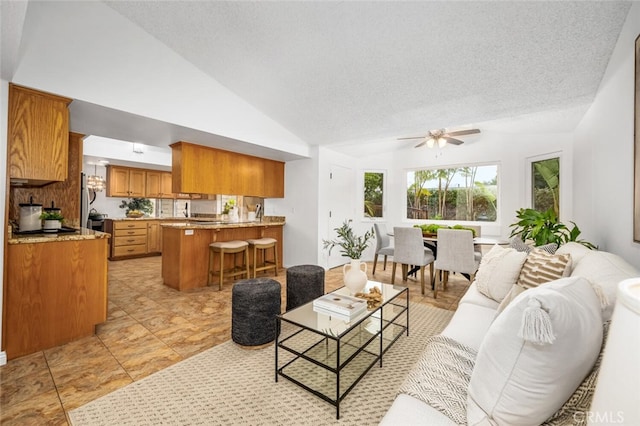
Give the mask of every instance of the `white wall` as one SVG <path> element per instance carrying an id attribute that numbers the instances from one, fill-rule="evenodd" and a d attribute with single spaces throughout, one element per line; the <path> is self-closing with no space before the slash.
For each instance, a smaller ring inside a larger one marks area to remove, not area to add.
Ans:
<path id="1" fill-rule="evenodd" d="M 22 37 L 19 61 L 12 82 L 68 97 L 209 133 L 228 137 L 308 157 L 308 146 L 296 136 L 239 97 L 118 13 L 100 1 L 82 2 L 29 2 Z"/>
<path id="2" fill-rule="evenodd" d="M 3 113 L 0 113 L 0 164 L 7 165 L 7 147 L 8 95 L 8 82 L 4 80 L 0 80 L 0 110 Z M 0 173 L 0 204 L 3 208 L 0 208 L 0 220 L 4 227 L 7 194 L 6 193 L 6 173 Z M 4 272 L 4 256 L 5 230 L 0 233 L 0 266 L 1 264 Z M 0 307 L 3 307 L 4 281 L 3 282 L 4 274 L 0 275 Z M 6 354 L 3 350 L 0 354 L 0 365 L 6 364 Z M 3 326 L 2 322 L 3 314 L 0 314 L 0 343 L 2 340 L 2 332 Z"/>
<path id="3" fill-rule="evenodd" d="M 317 234 L 319 213 L 318 157 L 318 150 L 314 147 L 312 158 L 286 162 L 285 167 L 285 199 L 265 199 L 265 215 L 274 216 L 286 216 L 284 231 L 283 265 L 286 267 L 304 264 L 317 264 L 318 250 L 319 246 Z"/>
<path id="4" fill-rule="evenodd" d="M 640 269 L 640 244 L 633 241 L 633 199 L 634 109 L 634 41 L 640 32 L 640 3 L 633 3 L 594 102 L 575 131 L 574 182 L 574 216 L 583 231 L 585 238 L 598 244 L 600 248 L 620 255 Z"/>
<path id="5" fill-rule="evenodd" d="M 411 145 L 407 148 L 383 155 L 367 157 L 358 161 L 358 173 L 362 174 L 367 169 L 387 169 L 387 207 L 386 222 L 388 228 L 395 226 L 409 226 L 415 223 L 422 223 L 426 221 L 413 221 L 405 218 L 406 189 L 405 170 L 429 167 L 446 167 L 477 163 L 491 163 L 499 165 L 499 183 L 500 195 L 498 207 L 498 221 L 494 223 L 473 222 L 482 227 L 482 235 L 507 237 L 511 231 L 509 225 L 515 221 L 515 211 L 530 204 L 527 183 L 527 158 L 554 152 L 562 153 L 561 171 L 562 177 L 562 220 L 572 220 L 572 135 L 568 133 L 558 134 L 510 134 L 490 132 L 483 132 L 478 138 L 461 146 L 448 146 L 443 149 L 415 148 Z"/>

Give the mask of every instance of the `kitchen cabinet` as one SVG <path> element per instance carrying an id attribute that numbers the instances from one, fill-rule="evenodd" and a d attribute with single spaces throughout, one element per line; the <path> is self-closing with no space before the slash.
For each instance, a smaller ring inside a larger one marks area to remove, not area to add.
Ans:
<path id="1" fill-rule="evenodd" d="M 172 152 L 173 193 L 234 194 L 262 197 L 284 197 L 284 163 L 252 156 L 201 146 L 186 142 L 178 142 L 171 145 Z"/>
<path id="2" fill-rule="evenodd" d="M 147 253 L 162 253 L 162 227 L 160 226 L 161 222 L 159 221 L 148 221 L 147 226 Z"/>
<path id="3" fill-rule="evenodd" d="M 3 347 L 9 360 L 57 346 L 95 333 L 95 326 L 107 320 L 107 238 L 7 244 L 7 272 L 5 284 L 5 317 L 3 337 Z"/>
<path id="4" fill-rule="evenodd" d="M 115 166 L 107 166 L 107 197 L 114 197 L 141 198 L 146 196 L 146 171 L 143 169 L 139 169 Z"/>
<path id="5" fill-rule="evenodd" d="M 285 163 L 272 160 L 264 159 L 263 170 L 263 174 L 264 188 L 262 196 L 265 198 L 284 198 L 285 194 L 284 189 Z"/>
<path id="6" fill-rule="evenodd" d="M 10 183 L 15 186 L 42 186 L 52 182 L 66 181 L 68 174 L 69 113 L 68 106 L 72 100 L 67 98 L 41 92 L 9 83 L 8 145 L 8 163 Z"/>
<path id="7" fill-rule="evenodd" d="M 146 198 L 176 198 L 172 191 L 172 174 L 169 172 L 146 170 Z"/>
<path id="8" fill-rule="evenodd" d="M 117 221 L 106 219 L 106 231 L 112 234 L 110 260 L 114 260 L 120 258 L 124 258 L 146 256 L 148 252 L 147 249 L 148 230 L 147 221 L 143 220 L 131 220 Z"/>

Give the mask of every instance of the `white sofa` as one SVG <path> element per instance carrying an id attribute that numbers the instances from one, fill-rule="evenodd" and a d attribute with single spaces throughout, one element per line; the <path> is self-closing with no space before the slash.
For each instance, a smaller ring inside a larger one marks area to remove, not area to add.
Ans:
<path id="1" fill-rule="evenodd" d="M 577 243 L 568 243 L 558 249 L 557 254 L 570 254 L 571 260 L 565 274 L 574 277 L 585 277 L 592 286 L 598 288 L 600 316 L 603 323 L 610 319 L 615 299 L 617 283 L 625 279 L 637 276 L 639 272 L 617 255 L 601 251 L 592 251 Z M 497 317 L 497 311 L 500 303 L 485 296 L 479 290 L 475 281 L 460 301 L 457 309 L 449 324 L 441 334 L 450 338 L 478 352 L 494 321 Z M 381 422 L 384 426 L 399 425 L 452 425 L 456 423 L 440 411 L 420 399 L 405 393 L 399 393 Z M 469 424 L 505 424 L 504 420 L 500 421 L 493 418 L 485 418 L 480 421 L 469 421 Z M 468 403 L 466 409 L 468 414 L 479 407 L 472 408 Z M 473 374 L 485 374 L 476 371 L 477 362 L 473 368 Z M 519 297 L 534 290 L 526 290 Z M 590 358 L 587 362 L 594 364 Z M 414 377 L 417 372 L 414 366 Z M 516 303 L 517 298 L 510 303 Z M 526 420 L 520 424 L 527 424 Z M 499 315 L 505 314 L 506 310 Z"/>

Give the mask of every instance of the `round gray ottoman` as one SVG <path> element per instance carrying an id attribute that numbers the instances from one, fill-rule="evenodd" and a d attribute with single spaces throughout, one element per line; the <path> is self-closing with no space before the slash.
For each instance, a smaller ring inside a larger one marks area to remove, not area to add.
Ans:
<path id="1" fill-rule="evenodd" d="M 287 311 L 302 305 L 324 294 L 325 275 L 325 271 L 323 267 L 315 265 L 300 265 L 291 267 L 286 270 L 286 292 L 287 298 L 286 309 Z"/>
<path id="2" fill-rule="evenodd" d="M 276 325 L 276 315 L 281 314 L 281 287 L 279 282 L 269 278 L 255 278 L 238 281 L 232 288 L 232 340 L 239 345 L 248 346 L 258 346 L 273 342 L 279 332 Z"/>

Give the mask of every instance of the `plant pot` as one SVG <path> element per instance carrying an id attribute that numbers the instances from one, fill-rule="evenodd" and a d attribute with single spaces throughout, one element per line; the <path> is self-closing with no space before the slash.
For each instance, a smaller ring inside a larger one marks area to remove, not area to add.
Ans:
<path id="1" fill-rule="evenodd" d="M 62 224 L 60 220 L 44 220 L 43 223 L 43 231 L 48 232 L 52 232 L 56 231 L 62 227 Z"/>
<path id="2" fill-rule="evenodd" d="M 367 283 L 368 279 L 366 274 L 367 270 L 367 264 L 357 259 L 352 259 L 350 263 L 343 266 L 343 278 L 344 284 L 350 291 L 351 295 L 354 295 L 364 289 Z M 364 265 L 364 270 L 362 270 L 362 265 Z M 348 266 L 350 270 L 346 270 Z"/>

